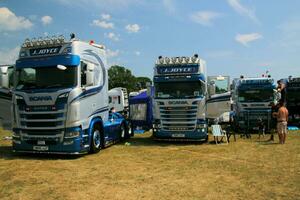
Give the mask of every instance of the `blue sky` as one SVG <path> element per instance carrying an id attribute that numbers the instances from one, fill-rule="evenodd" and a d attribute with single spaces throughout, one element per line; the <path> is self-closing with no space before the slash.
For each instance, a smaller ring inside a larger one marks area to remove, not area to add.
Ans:
<path id="1" fill-rule="evenodd" d="M 148 0 L 28 0 L 24 1 L 14 0 L 1 0 L 0 5 L 0 64 L 11 63 L 15 60 L 19 47 L 25 38 L 64 34 L 67 38 L 72 31 L 79 39 L 86 40 L 94 39 L 97 43 L 103 44 L 107 47 L 109 64 L 117 64 L 127 67 L 137 76 L 146 76 L 153 78 L 153 67 L 156 59 L 159 55 L 166 56 L 190 56 L 196 53 L 207 62 L 208 75 L 229 75 L 233 78 L 238 77 L 242 74 L 246 76 L 261 76 L 267 69 L 275 79 L 288 77 L 289 75 L 300 76 L 300 42 L 299 38 L 300 32 L 300 0 L 275 1 L 271 0 Z"/>

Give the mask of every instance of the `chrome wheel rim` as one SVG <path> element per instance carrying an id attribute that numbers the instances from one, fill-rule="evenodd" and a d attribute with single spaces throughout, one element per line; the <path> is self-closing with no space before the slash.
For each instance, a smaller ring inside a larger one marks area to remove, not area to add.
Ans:
<path id="1" fill-rule="evenodd" d="M 123 126 L 121 128 L 121 137 L 124 138 L 125 138 L 125 130 Z"/>
<path id="2" fill-rule="evenodd" d="M 99 148 L 101 143 L 100 131 L 99 130 L 95 130 L 93 134 L 93 141 L 94 147 Z"/>

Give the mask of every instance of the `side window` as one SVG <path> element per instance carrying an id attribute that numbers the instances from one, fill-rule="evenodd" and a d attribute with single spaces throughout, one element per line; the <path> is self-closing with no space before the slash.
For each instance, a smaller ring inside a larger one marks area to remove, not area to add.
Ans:
<path id="1" fill-rule="evenodd" d="M 109 96 L 109 103 L 112 103 L 112 98 L 113 97 Z"/>
<path id="2" fill-rule="evenodd" d="M 96 81 L 95 74 L 95 64 L 90 62 L 85 61 L 81 61 L 81 86 L 86 87 L 90 86 L 94 86 L 95 85 L 97 80 Z"/>
<path id="3" fill-rule="evenodd" d="M 121 98 L 122 97 L 118 96 L 118 104 L 121 104 Z"/>
<path id="4" fill-rule="evenodd" d="M 86 86 L 86 77 L 87 67 L 87 63 L 86 63 L 82 61 L 81 62 L 81 86 Z"/>

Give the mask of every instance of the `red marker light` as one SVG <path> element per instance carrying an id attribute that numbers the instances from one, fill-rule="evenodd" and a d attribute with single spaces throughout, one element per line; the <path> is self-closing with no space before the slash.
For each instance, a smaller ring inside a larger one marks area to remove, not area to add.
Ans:
<path id="1" fill-rule="evenodd" d="M 90 40 L 89 44 L 91 45 L 94 44 L 94 40 Z"/>

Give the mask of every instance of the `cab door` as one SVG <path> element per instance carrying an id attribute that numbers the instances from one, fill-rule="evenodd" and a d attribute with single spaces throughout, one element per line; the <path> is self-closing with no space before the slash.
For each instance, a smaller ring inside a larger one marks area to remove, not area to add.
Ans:
<path id="1" fill-rule="evenodd" d="M 0 127 L 7 130 L 11 130 L 12 124 L 12 91 L 14 75 L 14 70 L 13 66 L 0 66 Z"/>

